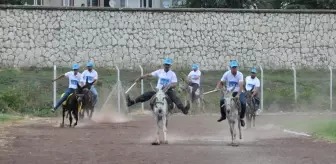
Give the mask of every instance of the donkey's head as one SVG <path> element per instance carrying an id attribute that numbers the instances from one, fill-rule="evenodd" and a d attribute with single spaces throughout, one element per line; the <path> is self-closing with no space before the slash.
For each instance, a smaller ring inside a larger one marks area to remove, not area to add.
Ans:
<path id="1" fill-rule="evenodd" d="M 84 90 L 82 86 L 79 85 L 79 83 L 77 83 L 77 88 L 74 93 L 76 97 L 78 103 L 82 103 L 84 94 Z"/>
<path id="2" fill-rule="evenodd" d="M 236 86 L 236 84 L 231 90 L 227 90 L 225 87 L 223 90 L 223 95 L 225 100 L 225 104 L 226 110 L 229 114 L 230 110 L 232 110 L 233 104 L 234 106 L 232 99 L 233 101 L 234 96 L 233 98 L 233 92 Z"/>
<path id="3" fill-rule="evenodd" d="M 162 113 L 167 113 L 168 107 L 168 102 L 166 98 L 166 93 L 170 87 L 170 85 L 167 86 L 163 89 L 161 88 L 157 90 L 155 97 L 154 111 L 155 113 L 164 114 Z"/>
<path id="4" fill-rule="evenodd" d="M 247 101 L 250 101 L 252 98 L 252 92 L 254 89 L 254 84 L 250 90 L 246 90 L 246 97 Z"/>
<path id="5" fill-rule="evenodd" d="M 180 78 L 180 82 L 178 83 L 179 85 L 178 90 L 179 92 L 183 92 L 187 91 L 188 87 L 187 82 L 182 78 Z"/>

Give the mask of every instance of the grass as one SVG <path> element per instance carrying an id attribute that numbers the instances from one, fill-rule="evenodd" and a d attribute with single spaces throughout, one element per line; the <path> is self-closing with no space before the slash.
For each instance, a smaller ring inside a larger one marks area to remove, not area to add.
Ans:
<path id="1" fill-rule="evenodd" d="M 23 119 L 21 118 L 23 117 L 14 115 L 6 114 L 0 114 L 0 122 L 10 121 L 14 120 L 18 120 Z"/>
<path id="2" fill-rule="evenodd" d="M 293 80 L 293 72 L 290 70 L 277 70 L 279 71 L 264 70 L 264 111 L 295 111 L 324 110 L 329 109 L 329 70 L 313 70 L 305 69 L 303 70 L 297 70 L 297 102 L 294 101 Z M 1 78 L 0 83 L 0 113 L 8 113 L 16 115 L 25 114 L 39 116 L 55 116 L 49 110 L 53 104 L 53 85 L 51 81 L 53 78 L 53 71 L 49 68 L 23 68 L 19 69 L 1 69 L 0 74 Z M 117 81 L 117 74 L 115 69 L 98 69 L 99 77 L 99 82 L 97 85 L 99 95 L 98 104 L 98 108 L 102 105 L 105 99 Z M 205 91 L 213 90 L 223 74 L 225 71 L 202 71 L 201 85 Z M 121 71 L 121 80 L 124 90 L 131 86 L 135 79 L 140 76 L 140 72 L 138 71 Z M 218 113 L 218 107 L 219 93 L 215 93 L 206 96 L 207 106 L 207 112 L 213 112 Z M 57 82 L 57 100 L 68 86 L 68 79 L 62 79 Z M 140 85 L 136 85 L 131 91 L 130 94 L 133 98 L 141 94 Z M 156 86 L 156 79 L 144 80 L 145 91 L 150 90 L 150 83 Z M 176 72 L 179 79 L 185 74 L 189 74 L 189 70 L 180 70 Z M 58 68 L 57 73 L 60 74 L 70 70 L 67 68 Z M 130 110 L 134 110 L 139 109 L 140 104 L 130 108 Z M 249 74 L 247 70 L 242 70 L 244 76 Z M 334 95 L 332 100 L 336 100 L 336 95 Z M 145 69 L 145 73 L 151 71 Z M 179 94 L 183 101 L 183 95 Z M 148 109 L 148 103 L 144 104 Z M 117 99 L 113 95 L 112 99 Z M 336 83 L 332 86 L 336 87 Z"/>
<path id="3" fill-rule="evenodd" d="M 285 126 L 298 131 L 310 133 L 315 138 L 336 142 L 336 120 L 335 120 L 331 118 L 320 119 L 322 118 L 318 118 L 314 119 L 300 120 L 295 121 L 291 121 L 286 123 Z"/>

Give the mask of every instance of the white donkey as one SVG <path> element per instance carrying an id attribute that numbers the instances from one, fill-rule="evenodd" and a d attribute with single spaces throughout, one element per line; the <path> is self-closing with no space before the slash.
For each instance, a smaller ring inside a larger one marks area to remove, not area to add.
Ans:
<path id="1" fill-rule="evenodd" d="M 226 114 L 230 129 L 231 138 L 232 138 L 231 146 L 238 146 L 238 144 L 236 141 L 236 125 L 238 125 L 239 134 L 239 138 L 242 139 L 241 127 L 240 123 L 240 119 L 239 115 L 240 111 L 240 102 L 238 98 L 238 95 L 235 97 L 232 96 L 233 91 L 235 88 L 234 86 L 233 89 L 230 91 L 225 90 L 227 89 L 223 89 L 223 93 L 225 101 L 225 104 L 222 105 L 226 107 Z"/>
<path id="2" fill-rule="evenodd" d="M 151 107 L 153 111 L 154 116 L 157 124 L 157 133 L 156 140 L 151 144 L 154 145 L 160 145 L 160 143 L 168 144 L 167 135 L 167 129 L 169 112 L 169 108 L 168 99 L 169 99 L 166 94 L 167 90 L 170 88 L 170 84 L 163 89 L 157 89 L 157 90 L 156 94 L 152 97 L 151 103 Z M 160 142 L 160 129 L 162 129 L 163 133 L 164 141 L 162 142 Z M 160 125 L 161 122 L 161 127 Z"/>

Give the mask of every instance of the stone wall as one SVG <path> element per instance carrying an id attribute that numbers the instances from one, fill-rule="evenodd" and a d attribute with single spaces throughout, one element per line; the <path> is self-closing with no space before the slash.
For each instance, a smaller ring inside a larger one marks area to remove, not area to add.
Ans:
<path id="1" fill-rule="evenodd" d="M 151 68 L 158 66 L 162 63 L 162 57 L 172 57 L 175 68 L 190 68 L 191 63 L 198 63 L 203 70 L 215 70 L 224 69 L 230 60 L 238 60 L 242 67 L 249 67 L 259 64 L 268 69 L 290 68 L 294 64 L 298 67 L 315 67 L 336 66 L 335 41 L 336 34 L 335 11 L 262 10 L 194 9 L 124 9 L 102 8 L 64 8 L 20 6 L 0 6 L 0 56 L 1 66 L 12 66 L 25 67 L 29 66 L 48 67 L 54 65 L 70 67 L 73 62 L 78 62 L 83 65 L 89 60 L 94 61 L 97 67 L 110 67 L 117 65 L 123 69 L 137 69 L 139 64 Z"/>

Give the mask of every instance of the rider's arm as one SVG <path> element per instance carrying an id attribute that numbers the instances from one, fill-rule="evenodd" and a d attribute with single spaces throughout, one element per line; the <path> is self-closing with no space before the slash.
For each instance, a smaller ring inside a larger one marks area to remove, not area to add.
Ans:
<path id="1" fill-rule="evenodd" d="M 258 78 L 254 89 L 253 92 L 252 96 L 256 96 L 254 95 L 258 94 L 260 86 L 260 82 Z"/>
<path id="2" fill-rule="evenodd" d="M 70 72 L 68 72 L 64 74 L 61 75 L 55 79 L 52 80 L 55 81 L 56 81 L 62 78 L 67 77 L 68 77 L 71 72 L 72 74 L 71 70 Z"/>
<path id="3" fill-rule="evenodd" d="M 61 75 L 55 79 L 52 80 L 55 81 L 56 81 L 60 79 L 65 77 L 65 74 L 63 74 Z"/>
<path id="4" fill-rule="evenodd" d="M 239 96 L 242 91 L 244 86 L 244 80 L 243 75 L 241 72 L 239 75 L 238 73 L 239 83 L 238 84 L 240 88 L 239 87 L 238 94 Z"/>
<path id="5" fill-rule="evenodd" d="M 93 85 L 95 85 L 98 79 L 98 73 L 96 71 L 95 74 L 92 84 Z"/>
<path id="6" fill-rule="evenodd" d="M 174 89 L 176 87 L 177 83 L 177 77 L 175 73 L 173 73 L 171 80 L 171 86 L 169 87 Z"/>
<path id="7" fill-rule="evenodd" d="M 200 78 L 201 74 L 200 70 L 199 73 L 196 77 L 192 78 L 195 80 L 198 80 Z"/>
<path id="8" fill-rule="evenodd" d="M 224 86 L 226 81 L 227 81 L 227 74 L 228 76 L 227 72 L 225 72 L 222 77 L 220 81 L 217 83 L 217 87 L 216 88 L 218 89 Z"/>

